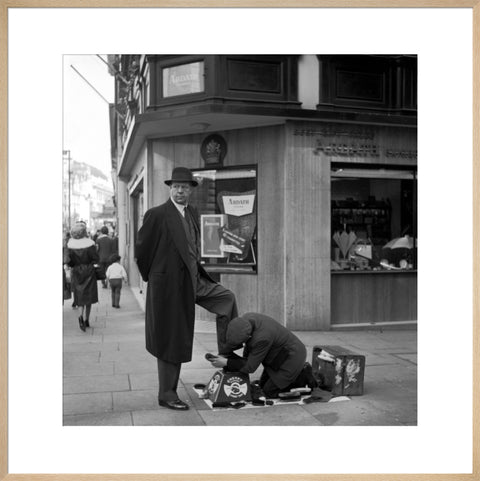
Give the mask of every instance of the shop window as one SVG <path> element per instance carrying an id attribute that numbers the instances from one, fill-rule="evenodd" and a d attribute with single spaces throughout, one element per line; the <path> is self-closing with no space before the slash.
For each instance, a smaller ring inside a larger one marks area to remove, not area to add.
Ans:
<path id="1" fill-rule="evenodd" d="M 410 167 L 393 169 L 377 168 L 359 168 L 333 163 L 331 175 L 331 260 L 332 270 L 381 270 L 400 271 L 417 269 L 417 221 L 416 172 Z"/>
<path id="2" fill-rule="evenodd" d="M 257 207 L 256 167 L 245 167 L 230 169 L 202 170 L 194 171 L 194 175 L 199 183 L 198 187 L 193 191 L 191 201 L 197 208 L 200 216 L 201 240 L 201 261 L 207 271 L 222 273 L 255 273 L 257 264 L 257 241 L 256 237 Z"/>

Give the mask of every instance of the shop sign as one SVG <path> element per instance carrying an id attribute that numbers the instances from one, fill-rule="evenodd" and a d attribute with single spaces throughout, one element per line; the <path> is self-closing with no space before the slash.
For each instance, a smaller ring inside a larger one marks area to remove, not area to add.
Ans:
<path id="1" fill-rule="evenodd" d="M 163 98 L 181 95 L 196 93 L 204 91 L 204 62 L 196 62 L 187 64 L 168 67 L 163 69 Z"/>
<path id="2" fill-rule="evenodd" d="M 340 136 L 351 138 L 374 140 L 375 132 L 372 128 L 364 127 L 357 127 L 353 128 L 334 125 L 329 125 L 325 126 L 312 129 L 295 129 L 293 135 L 296 136 L 304 136 L 308 137 L 317 136 Z"/>
<path id="3" fill-rule="evenodd" d="M 302 129 L 298 128 L 293 131 L 293 136 L 312 138 L 314 155 L 323 155 L 331 157 L 356 158 L 374 158 L 384 157 L 390 159 L 404 159 L 413 161 L 417 160 L 417 150 L 410 148 L 416 146 L 416 139 L 412 136 L 404 136 L 400 142 L 391 129 L 385 130 L 364 126 L 357 126 L 353 127 L 334 124 Z"/>
<path id="4" fill-rule="evenodd" d="M 415 150 L 394 150 L 388 149 L 386 152 L 386 157 L 389 158 L 414 159 L 417 159 L 417 151 Z"/>
<path id="5" fill-rule="evenodd" d="M 321 153 L 328 156 L 358 157 L 379 157 L 378 146 L 374 144 L 364 144 L 348 143 L 350 144 L 329 143 L 325 144 L 321 141 L 317 140 L 316 147 L 313 154 L 318 155 Z"/>

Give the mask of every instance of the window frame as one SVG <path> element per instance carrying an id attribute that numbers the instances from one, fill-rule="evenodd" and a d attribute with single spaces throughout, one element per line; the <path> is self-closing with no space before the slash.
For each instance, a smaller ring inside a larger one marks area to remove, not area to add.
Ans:
<path id="1" fill-rule="evenodd" d="M 258 272 L 258 164 L 246 164 L 245 165 L 225 166 L 207 166 L 203 168 L 191 169 L 192 173 L 196 177 L 203 172 L 217 172 L 254 171 L 255 175 L 251 177 L 254 182 L 254 186 L 255 196 L 254 204 L 255 220 L 255 225 L 250 242 L 251 246 L 251 254 L 249 253 L 253 258 L 253 262 L 233 262 L 227 263 L 211 262 L 207 262 L 207 259 L 217 259 L 214 257 L 211 258 L 201 257 L 201 264 L 207 272 L 217 274 L 243 274 L 256 275 Z M 200 216 L 203 214 L 202 210 L 198 204 L 197 200 L 192 200 Z M 215 214 L 218 214 L 220 210 L 216 198 L 215 205 Z M 217 189 L 215 189 L 215 196 L 219 195 Z M 205 215 L 213 215 L 210 212 Z M 243 177 L 244 180 L 249 177 Z M 237 178 L 242 180 L 242 177 Z"/>
<path id="2" fill-rule="evenodd" d="M 389 266 L 382 264 L 373 268 L 375 262 L 369 263 L 373 267 L 367 268 L 345 268 L 339 269 L 331 268 L 331 273 L 356 272 L 360 273 L 385 272 L 399 273 L 404 272 L 416 272 L 418 268 L 418 251 L 417 247 L 418 237 L 418 198 L 417 194 L 418 184 L 418 170 L 417 165 L 407 164 L 390 165 L 382 164 L 365 164 L 341 162 L 331 162 L 331 184 L 333 178 L 341 179 L 398 180 L 412 180 L 412 229 L 411 236 L 413 239 L 412 259 L 411 266 L 405 268 L 401 268 L 397 266 Z M 333 194 L 333 185 L 331 185 L 331 190 L 330 225 L 333 226 Z M 331 258 L 332 262 L 335 260 L 333 235 L 334 236 L 333 227 L 330 236 L 332 244 Z M 348 171 L 352 171 L 352 175 L 348 175 Z M 356 176 L 360 171 L 363 174 Z M 368 175 L 369 172 L 376 175 Z M 396 177 L 394 173 L 400 174 Z M 391 212 L 389 220 L 391 221 Z"/>

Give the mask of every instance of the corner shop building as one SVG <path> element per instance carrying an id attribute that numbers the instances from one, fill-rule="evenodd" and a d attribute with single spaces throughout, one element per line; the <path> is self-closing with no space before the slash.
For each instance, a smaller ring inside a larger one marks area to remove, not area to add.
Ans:
<path id="1" fill-rule="evenodd" d="M 192 200 L 204 217 L 202 233 L 205 267 L 236 295 L 240 313 L 254 311 L 269 314 L 291 330 L 319 330 L 356 325 L 415 323 L 417 315 L 416 204 L 417 133 L 416 126 L 416 57 L 407 56 L 347 56 L 283 55 L 267 56 L 237 55 L 155 56 L 117 56 L 114 65 L 129 84 L 117 80 L 116 105 L 124 105 L 124 119 L 112 114 L 117 185 L 118 229 L 122 258 L 133 286 L 145 291 L 134 260 L 134 244 L 145 210 L 168 200 L 169 190 L 164 183 L 176 166 L 185 166 L 193 170 L 200 182 Z M 207 252 L 208 221 L 213 219 L 223 231 L 222 250 Z M 384 246 L 393 239 L 410 239 L 410 248 L 385 251 Z M 226 205 L 228 201 L 248 204 L 247 209 L 235 212 Z M 210 314 L 198 308 L 197 318 L 210 318 Z"/>

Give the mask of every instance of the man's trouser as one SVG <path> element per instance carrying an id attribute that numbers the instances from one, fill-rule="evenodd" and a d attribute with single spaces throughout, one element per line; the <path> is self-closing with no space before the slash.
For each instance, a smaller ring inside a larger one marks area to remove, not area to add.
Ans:
<path id="1" fill-rule="evenodd" d="M 216 326 L 218 350 L 219 354 L 230 354 L 230 349 L 227 348 L 226 339 L 226 335 L 228 324 L 232 319 L 238 317 L 238 313 L 235 296 L 231 291 L 219 284 L 210 281 L 198 275 L 197 282 L 196 303 L 210 312 L 216 314 Z"/>
<path id="2" fill-rule="evenodd" d="M 228 323 L 234 318 L 238 316 L 238 313 L 235 296 L 232 292 L 221 285 L 210 281 L 200 276 L 197 276 L 197 284 L 196 303 L 211 312 L 217 315 L 216 321 L 217 341 L 219 354 L 230 354 L 230 350 L 227 348 L 226 339 L 226 334 Z M 173 363 L 157 359 L 159 386 L 159 399 L 165 401 L 173 401 L 178 398 L 177 389 L 181 367 L 181 363 Z"/>

